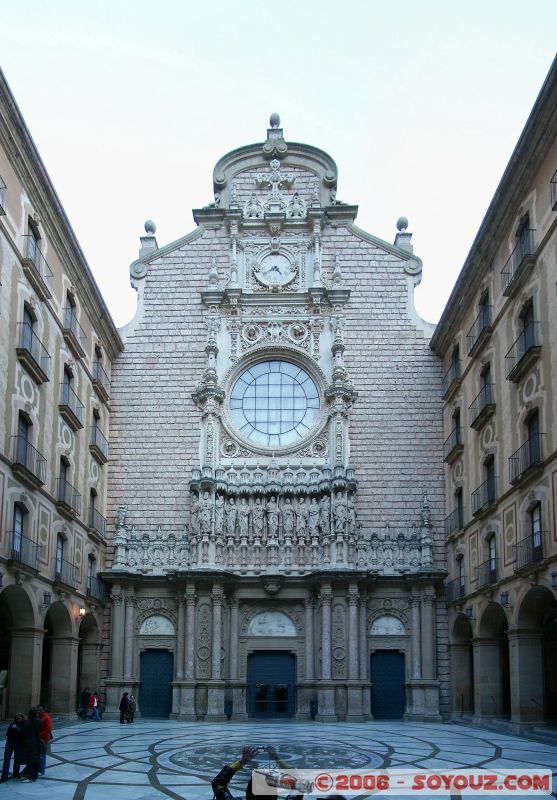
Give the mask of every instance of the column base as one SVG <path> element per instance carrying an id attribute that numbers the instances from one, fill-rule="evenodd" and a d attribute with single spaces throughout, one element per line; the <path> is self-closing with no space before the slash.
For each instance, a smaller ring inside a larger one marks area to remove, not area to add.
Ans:
<path id="1" fill-rule="evenodd" d="M 318 709 L 315 720 L 319 722 L 338 722 L 335 708 L 334 683 L 332 682 L 322 682 L 317 686 Z"/>
<path id="2" fill-rule="evenodd" d="M 414 679 L 406 683 L 407 697 L 407 709 L 403 717 L 405 720 L 409 720 L 425 722 L 441 722 L 442 719 L 439 708 L 439 683 L 437 680 L 419 679 Z"/>
<path id="3" fill-rule="evenodd" d="M 119 719 L 120 714 L 119 705 L 123 692 L 127 691 L 132 694 L 137 695 L 137 690 L 140 685 L 140 680 L 132 680 L 123 676 L 117 676 L 104 679 L 103 684 L 106 691 L 106 700 L 105 709 L 103 713 L 103 718 L 108 719 Z M 140 717 L 139 703 L 138 699 L 136 717 Z"/>
<path id="4" fill-rule="evenodd" d="M 212 722 L 222 722 L 228 719 L 224 711 L 225 689 L 225 685 L 224 681 L 211 681 L 208 686 L 207 711 L 203 721 Z"/>

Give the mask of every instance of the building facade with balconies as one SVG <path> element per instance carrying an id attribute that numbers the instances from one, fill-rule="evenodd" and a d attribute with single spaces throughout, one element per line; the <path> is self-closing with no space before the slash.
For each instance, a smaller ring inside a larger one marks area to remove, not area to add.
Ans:
<path id="1" fill-rule="evenodd" d="M 2 714 L 6 716 L 40 701 L 58 715 L 74 712 L 79 684 L 99 688 L 102 670 L 101 652 L 104 587 L 96 576 L 105 564 L 107 472 L 111 363 L 123 346 L 5 79 L 0 75 L 0 393 L 4 400 L 0 413 L 0 670 L 8 671 L 7 688 L 2 690 Z"/>
<path id="2" fill-rule="evenodd" d="M 446 587 L 450 639 L 452 714 L 470 716 L 479 722 L 495 718 L 506 719 L 517 729 L 557 718 L 557 437 L 555 426 L 557 395 L 557 205 L 556 198 L 557 150 L 557 67 L 554 63 L 491 203 L 432 340 L 432 348 L 444 361 L 444 399 L 447 567 L 449 574 Z"/>

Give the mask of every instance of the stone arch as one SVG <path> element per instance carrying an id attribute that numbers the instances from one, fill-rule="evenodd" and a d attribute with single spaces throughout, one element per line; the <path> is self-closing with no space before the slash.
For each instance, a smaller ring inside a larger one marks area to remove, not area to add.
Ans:
<path id="1" fill-rule="evenodd" d="M 81 621 L 79 629 L 78 668 L 76 689 L 78 693 L 85 688 L 89 688 L 92 692 L 100 690 L 100 665 L 99 661 L 101 642 L 100 626 L 94 612 L 88 612 Z"/>
<path id="2" fill-rule="evenodd" d="M 75 691 L 78 663 L 78 648 L 79 640 L 76 634 L 75 626 L 69 608 L 63 600 L 57 600 L 48 607 L 44 618 L 45 638 L 44 636 L 41 678 L 41 703 L 50 709 L 54 713 L 67 714 L 75 711 Z"/>
<path id="3" fill-rule="evenodd" d="M 455 619 L 450 632 L 450 652 L 452 705 L 452 712 L 456 717 L 474 713 L 474 670 L 473 647 L 473 633 L 471 621 L 464 613 L 458 613 Z"/>
<path id="4" fill-rule="evenodd" d="M 510 665 L 509 640 L 507 633 L 509 625 L 507 616 L 504 610 L 498 603 L 490 602 L 483 608 L 478 625 L 478 636 L 474 641 L 475 708 L 476 716 L 483 718 L 496 718 L 507 717 L 511 712 Z"/>
<path id="5" fill-rule="evenodd" d="M 5 698 L 9 716 L 20 710 L 26 713 L 29 707 L 38 701 L 37 668 L 36 662 L 37 640 L 42 642 L 42 631 L 38 623 L 36 609 L 33 600 L 24 588 L 17 584 L 10 584 L 0 594 L 0 670 L 8 670 L 7 687 Z"/>

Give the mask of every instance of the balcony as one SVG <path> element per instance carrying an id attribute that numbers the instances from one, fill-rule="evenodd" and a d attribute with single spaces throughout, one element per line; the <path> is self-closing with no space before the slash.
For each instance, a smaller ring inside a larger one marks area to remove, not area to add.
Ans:
<path id="1" fill-rule="evenodd" d="M 538 358 L 541 348 L 539 332 L 539 322 L 529 322 L 508 352 L 505 357 L 505 370 L 506 378 L 514 382 L 518 382 L 524 374 Z"/>
<path id="2" fill-rule="evenodd" d="M 472 505 L 472 512 L 474 516 L 481 514 L 493 505 L 497 501 L 496 478 L 494 477 L 488 479 L 477 488 L 471 495 Z"/>
<path id="3" fill-rule="evenodd" d="M 8 558 L 10 565 L 16 565 L 19 567 L 26 567 L 33 571 L 38 571 L 38 564 L 40 551 L 40 547 L 36 542 L 16 531 L 12 531 L 7 533 L 11 542 L 10 551 Z"/>
<path id="4" fill-rule="evenodd" d="M 97 462 L 101 465 L 105 464 L 109 458 L 109 448 L 107 440 L 95 424 L 91 429 L 91 439 L 89 447 L 91 453 Z"/>
<path id="5" fill-rule="evenodd" d="M 59 511 L 67 517 L 72 519 L 80 515 L 81 511 L 81 494 L 68 481 L 63 478 L 58 478 L 57 482 L 56 505 Z"/>
<path id="6" fill-rule="evenodd" d="M 61 559 L 56 561 L 54 579 L 55 583 L 76 591 L 78 586 L 78 582 L 77 578 L 78 574 L 77 568 L 72 564 L 63 559 Z"/>
<path id="7" fill-rule="evenodd" d="M 534 230 L 528 228 L 522 234 L 501 273 L 502 288 L 504 296 L 512 296 L 515 292 L 524 282 L 535 262 Z"/>
<path id="8" fill-rule="evenodd" d="M 89 506 L 88 513 L 88 526 L 90 531 L 95 533 L 104 539 L 106 536 L 107 522 L 106 518 L 99 513 L 93 506 Z"/>
<path id="9" fill-rule="evenodd" d="M 544 560 L 546 551 L 546 547 L 547 532 L 541 531 L 535 534 L 531 534 L 526 537 L 513 546 L 513 566 L 515 572 L 536 566 Z"/>
<path id="10" fill-rule="evenodd" d="M 86 594 L 87 598 L 102 604 L 106 603 L 107 595 L 106 586 L 101 580 L 93 576 L 92 576 L 87 579 Z"/>
<path id="11" fill-rule="evenodd" d="M 451 512 L 445 519 L 445 535 L 448 536 L 455 531 L 460 530 L 464 527 L 463 512 L 463 508 L 458 508 Z"/>
<path id="12" fill-rule="evenodd" d="M 449 400 L 460 384 L 461 373 L 460 360 L 458 359 L 451 363 L 450 367 L 443 377 L 442 386 L 442 392 L 443 400 Z"/>
<path id="13" fill-rule="evenodd" d="M 71 386 L 67 383 L 60 383 L 61 393 L 61 397 L 59 405 L 59 410 L 62 417 L 73 431 L 77 431 L 83 428 L 84 406 Z"/>
<path id="14" fill-rule="evenodd" d="M 45 482 L 47 461 L 41 453 L 32 446 L 29 443 L 23 436 L 12 436 L 12 472 L 27 486 L 32 489 L 42 486 Z"/>
<path id="15" fill-rule="evenodd" d="M 448 463 L 452 463 L 463 450 L 463 446 L 460 426 L 455 426 L 447 438 L 444 443 L 444 462 Z"/>
<path id="16" fill-rule="evenodd" d="M 23 258 L 22 265 L 24 272 L 40 299 L 44 301 L 52 298 L 53 284 L 53 274 L 49 267 L 47 262 L 39 248 L 35 237 L 29 234 L 22 236 L 23 242 Z"/>
<path id="17" fill-rule="evenodd" d="M 0 216 L 5 215 L 6 213 L 6 184 L 0 176 Z"/>
<path id="18" fill-rule="evenodd" d="M 64 338 L 69 347 L 76 358 L 81 358 L 85 356 L 85 334 L 76 317 L 74 306 L 68 306 L 64 308 L 64 321 L 62 330 Z"/>
<path id="19" fill-rule="evenodd" d="M 553 211 L 557 210 L 557 170 L 552 177 L 550 181 L 550 189 L 551 207 Z"/>
<path id="20" fill-rule="evenodd" d="M 498 565 L 498 559 L 490 559 L 479 565 L 476 569 L 477 589 L 480 589 L 492 586 L 497 583 L 499 570 Z"/>
<path id="21" fill-rule="evenodd" d="M 93 386 L 99 396 L 103 401 L 108 402 L 110 395 L 110 380 L 99 361 L 95 360 L 93 364 Z"/>
<path id="22" fill-rule="evenodd" d="M 446 594 L 447 602 L 450 603 L 454 602 L 464 597 L 466 593 L 465 588 L 465 576 L 462 576 L 446 582 Z"/>
<path id="23" fill-rule="evenodd" d="M 543 434 L 538 433 L 530 437 L 509 459 L 509 482 L 513 484 L 517 483 L 539 470 L 543 464 Z"/>
<path id="24" fill-rule="evenodd" d="M 491 334 L 492 306 L 484 306 L 481 310 L 467 334 L 467 347 L 469 356 L 474 357 L 480 351 L 484 344 Z"/>
<path id="25" fill-rule="evenodd" d="M 18 344 L 16 351 L 19 361 L 37 384 L 41 384 L 48 381 L 50 376 L 51 357 L 40 340 L 34 332 L 32 326 L 27 322 L 22 322 L 17 324 L 18 329 L 17 338 Z"/>
<path id="26" fill-rule="evenodd" d="M 484 385 L 479 393 L 469 407 L 469 423 L 471 427 L 477 430 L 481 429 L 486 421 L 492 416 L 495 411 L 496 406 L 495 401 L 494 384 L 490 383 Z"/>

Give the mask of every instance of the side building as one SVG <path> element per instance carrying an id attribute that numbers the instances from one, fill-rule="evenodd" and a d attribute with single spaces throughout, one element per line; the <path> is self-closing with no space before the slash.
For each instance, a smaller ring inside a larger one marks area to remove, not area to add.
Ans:
<path id="1" fill-rule="evenodd" d="M 111 562 L 103 577 L 111 586 L 110 670 L 106 680 L 108 714 L 116 714 L 121 691 L 135 691 L 141 715 L 211 720 L 277 717 L 361 720 L 382 716 L 437 720 L 448 713 L 448 660 L 443 582 L 444 574 L 441 364 L 428 345 L 434 328 L 418 318 L 412 295 L 421 275 L 421 261 L 413 255 L 406 220 L 402 219 L 393 245 L 355 227 L 356 207 L 337 200 L 337 168 L 331 157 L 314 146 L 286 142 L 275 114 L 265 140 L 227 153 L 213 172 L 214 202 L 194 212 L 197 230 L 159 250 L 150 222 L 130 274 L 139 296 L 137 315 L 124 332 L 125 348 L 113 368 L 112 454 L 109 499 Z"/>
<path id="2" fill-rule="evenodd" d="M 104 566 L 106 539 L 106 505 L 111 363 L 123 345 L 4 76 L 0 71 L 0 394 L 3 400 L 0 412 L 0 654 L 1 713 L 4 717 L 40 701 L 57 714 L 74 714 L 79 684 L 100 688 L 102 623 L 105 590 L 97 575 Z"/>
<path id="3" fill-rule="evenodd" d="M 473 717 L 478 723 L 505 718 L 516 731 L 557 717 L 557 433 L 555 429 L 557 394 L 557 61 L 550 71 L 500 183 L 430 344 L 445 363 L 443 387 L 445 437 L 446 525 L 449 579 L 447 585 L 452 685 L 452 715 Z"/>

